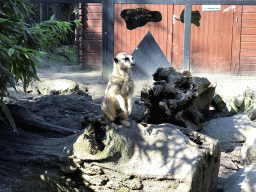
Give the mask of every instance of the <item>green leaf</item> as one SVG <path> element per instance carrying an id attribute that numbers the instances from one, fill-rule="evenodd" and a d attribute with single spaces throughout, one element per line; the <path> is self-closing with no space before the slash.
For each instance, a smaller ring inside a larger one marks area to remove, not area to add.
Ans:
<path id="1" fill-rule="evenodd" d="M 0 18 L 0 24 L 6 22 L 11 20 L 7 19 Z"/>
<path id="2" fill-rule="evenodd" d="M 7 37 L 1 33 L 0 34 L 0 39 L 10 44 L 14 44 L 13 43 L 10 39 L 10 38 Z"/>
<path id="3" fill-rule="evenodd" d="M 11 78 L 8 78 L 0 76 L 0 80 L 3 82 L 6 82 L 10 84 L 8 85 L 11 85 L 17 92 L 16 88 L 15 83 Z"/>
<path id="4" fill-rule="evenodd" d="M 13 117 L 12 117 L 10 112 L 8 108 L 3 101 L 3 100 L 0 99 L 0 106 L 2 107 L 3 111 L 7 118 L 14 130 L 18 133 L 18 131 L 15 123 Z"/>
<path id="5" fill-rule="evenodd" d="M 7 70 L 7 69 L 0 65 L 0 74 L 2 74 L 6 76 L 13 77 L 12 73 Z"/>
<path id="6" fill-rule="evenodd" d="M 12 48 L 10 48 L 8 52 L 9 57 L 12 56 L 13 52 L 14 54 L 14 49 Z"/>
<path id="7" fill-rule="evenodd" d="M 53 21 L 54 19 L 54 14 L 53 14 L 50 19 L 50 21 Z"/>

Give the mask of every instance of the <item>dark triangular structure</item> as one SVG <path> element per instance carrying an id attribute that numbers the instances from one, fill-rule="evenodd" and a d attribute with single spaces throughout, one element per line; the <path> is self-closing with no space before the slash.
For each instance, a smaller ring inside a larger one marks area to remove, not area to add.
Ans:
<path id="1" fill-rule="evenodd" d="M 171 65 L 166 57 L 160 48 L 150 32 L 149 31 L 146 35 L 132 54 L 135 60 L 135 66 L 131 69 L 132 77 L 135 79 L 148 79 L 152 78 L 152 74 L 155 73 L 158 68 L 170 67 Z"/>

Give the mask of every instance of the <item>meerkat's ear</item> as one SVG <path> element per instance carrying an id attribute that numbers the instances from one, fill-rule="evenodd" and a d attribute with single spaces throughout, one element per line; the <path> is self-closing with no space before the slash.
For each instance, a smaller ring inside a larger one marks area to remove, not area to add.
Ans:
<path id="1" fill-rule="evenodd" d="M 114 61 L 116 63 L 118 63 L 118 60 L 115 56 Z"/>

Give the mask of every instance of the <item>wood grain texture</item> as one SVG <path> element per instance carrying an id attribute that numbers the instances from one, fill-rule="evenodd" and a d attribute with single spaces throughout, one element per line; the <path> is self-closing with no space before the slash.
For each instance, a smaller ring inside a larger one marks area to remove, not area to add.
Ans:
<path id="1" fill-rule="evenodd" d="M 243 8 L 242 18 L 241 41 L 240 62 L 239 69 L 239 73 L 242 74 L 252 74 L 256 72 L 256 21 L 256 6 L 254 5 L 249 5 L 251 6 L 244 5 Z"/>
<path id="2" fill-rule="evenodd" d="M 200 27 L 196 27 L 193 23 L 191 26 L 191 45 L 190 60 L 192 72 L 230 72 L 231 68 L 232 40 L 233 22 L 233 9 L 229 9 L 228 11 L 202 11 L 202 5 L 192 5 L 192 12 L 197 10 L 201 13 Z M 222 5 L 223 10 L 227 9 L 230 5 Z"/>

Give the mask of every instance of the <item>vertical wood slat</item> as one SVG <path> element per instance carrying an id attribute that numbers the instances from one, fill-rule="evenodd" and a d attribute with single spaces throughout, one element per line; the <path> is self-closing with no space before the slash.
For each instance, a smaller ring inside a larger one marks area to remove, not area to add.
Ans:
<path id="1" fill-rule="evenodd" d="M 183 61 L 183 51 L 184 33 L 184 25 L 181 21 L 177 20 L 175 24 L 173 24 L 173 42 L 172 47 L 173 45 L 172 51 L 173 49 L 172 60 L 172 65 L 175 69 L 180 70 L 182 69 Z M 185 5 L 181 5 L 175 4 L 173 13 L 176 15 L 177 19 L 181 18 L 180 17 L 180 15 L 183 9 L 185 9 Z"/>
<path id="2" fill-rule="evenodd" d="M 173 37 L 173 23 L 172 25 L 173 21 L 173 5 L 169 4 L 167 6 L 167 33 L 166 50 L 166 56 L 169 62 L 172 63 L 172 55 L 173 49 L 172 51 Z"/>
<path id="3" fill-rule="evenodd" d="M 80 7 L 82 7 L 83 11 L 82 9 L 83 25 L 83 36 L 82 45 L 83 49 L 82 54 L 82 68 L 85 69 L 96 70 L 100 70 L 101 68 L 102 60 L 100 56 L 102 52 L 102 7 L 101 3 L 86 3 L 81 5 L 84 5 Z M 94 56 L 97 55 L 97 57 Z"/>
<path id="4" fill-rule="evenodd" d="M 254 44 L 255 44 L 256 36 L 256 27 L 255 22 L 256 24 L 256 18 L 251 16 L 256 16 L 256 6 L 254 5 L 249 6 L 243 5 L 242 8 L 242 18 L 241 37 L 240 56 L 240 60 L 239 67 L 237 71 L 242 74 L 251 74 L 256 72 L 256 48 Z"/>
<path id="5" fill-rule="evenodd" d="M 240 59 L 240 55 L 241 39 L 240 41 L 241 34 L 242 18 L 241 20 L 242 12 L 242 5 L 237 5 L 237 7 L 234 12 L 233 25 L 233 34 L 232 47 L 232 51 L 231 68 L 231 73 L 238 73 L 239 71 Z"/>

